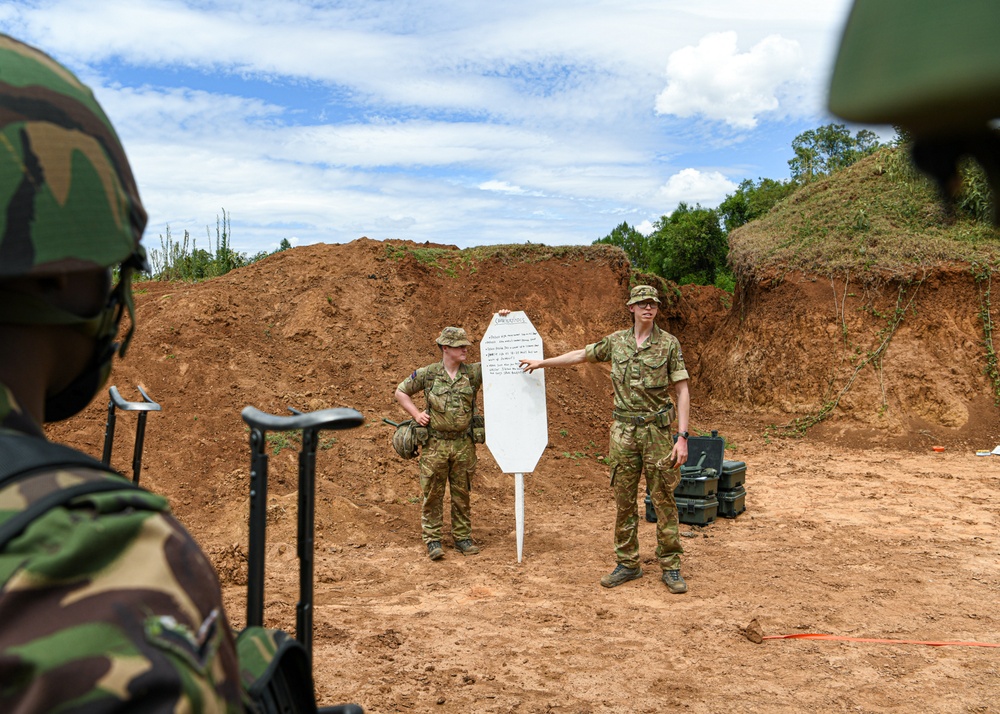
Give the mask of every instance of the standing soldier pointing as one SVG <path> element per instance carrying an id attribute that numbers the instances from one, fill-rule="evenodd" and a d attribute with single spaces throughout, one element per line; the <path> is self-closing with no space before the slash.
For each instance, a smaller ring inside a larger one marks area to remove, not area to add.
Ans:
<path id="1" fill-rule="evenodd" d="M 612 334 L 584 348 L 541 360 L 524 359 L 519 362 L 526 373 L 541 368 L 567 366 L 590 362 L 611 362 L 611 375 L 614 392 L 614 422 L 611 429 L 609 455 L 612 488 L 616 503 L 615 550 L 618 566 L 601 580 L 601 585 L 611 588 L 642 576 L 639 556 L 637 499 L 640 474 L 644 471 L 652 502 L 658 519 L 656 555 L 663 573 L 662 580 L 672 593 L 686 593 L 687 585 L 680 573 L 681 546 L 679 536 L 677 508 L 673 493 L 679 481 L 679 468 L 687 459 L 689 404 L 688 376 L 678 340 L 654 324 L 659 305 L 656 288 L 640 284 L 631 290 L 627 306 L 633 317 L 633 327 Z M 676 413 L 667 388 L 672 382 L 676 391 L 679 434 L 675 444 L 669 431 Z"/>

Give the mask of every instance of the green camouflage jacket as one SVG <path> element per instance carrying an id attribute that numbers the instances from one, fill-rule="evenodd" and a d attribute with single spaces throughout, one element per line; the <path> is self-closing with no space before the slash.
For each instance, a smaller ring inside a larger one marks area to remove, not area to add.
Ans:
<path id="1" fill-rule="evenodd" d="M 654 325 L 650 336 L 641 347 L 637 346 L 633 328 L 616 332 L 585 348 L 586 360 L 592 362 L 611 362 L 611 376 L 613 385 L 615 409 L 624 412 L 656 412 L 671 404 L 668 388 L 670 383 L 689 379 L 679 342 L 675 337 Z"/>
<path id="2" fill-rule="evenodd" d="M 124 489 L 81 496 L 38 517 L 0 552 L 0 711 L 5 714 L 143 711 L 147 712 L 241 712 L 247 709 L 233 635 L 223 609 L 220 588 L 215 572 L 194 540 L 172 516 L 163 497 L 129 486 L 121 476 L 95 469 L 74 468 L 38 472 L 0 489 L 0 526 L 35 501 L 73 484 L 94 480 L 123 479 Z M 29 438 L 43 438 L 41 430 L 18 407 L 8 389 L 0 383 L 0 429 Z"/>
<path id="3" fill-rule="evenodd" d="M 411 397 L 422 389 L 425 393 L 426 409 L 430 416 L 429 429 L 445 432 L 456 432 L 468 430 L 471 425 L 477 393 L 482 385 L 482 374 L 481 363 L 460 364 L 455 380 L 450 379 L 442 361 L 428 366 L 418 369 L 398 385 L 398 389 Z"/>

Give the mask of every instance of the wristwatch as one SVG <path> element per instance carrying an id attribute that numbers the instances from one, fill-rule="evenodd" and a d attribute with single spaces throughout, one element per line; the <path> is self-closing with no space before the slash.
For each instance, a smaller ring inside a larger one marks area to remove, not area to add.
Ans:
<path id="1" fill-rule="evenodd" d="M 683 438 L 688 439 L 690 434 L 686 431 L 682 432 L 677 433 L 678 438 L 683 437 Z"/>

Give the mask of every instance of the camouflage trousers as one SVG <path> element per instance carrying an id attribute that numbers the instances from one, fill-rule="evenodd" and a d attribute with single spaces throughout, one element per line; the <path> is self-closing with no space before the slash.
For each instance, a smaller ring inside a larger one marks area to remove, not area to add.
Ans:
<path id="1" fill-rule="evenodd" d="M 643 471 L 657 517 L 656 531 L 657 539 L 656 556 L 662 570 L 675 570 L 680 568 L 680 559 L 683 552 L 679 536 L 678 514 L 674 493 L 680 479 L 679 468 L 672 468 L 671 455 L 673 444 L 669 429 L 659 427 L 654 424 L 632 425 L 615 421 L 611 429 L 609 456 L 611 467 L 611 484 L 617 510 L 614 539 L 617 562 L 632 569 L 640 565 L 638 537 L 639 512 L 637 503 L 640 475 Z"/>
<path id="2" fill-rule="evenodd" d="M 470 538 L 472 529 L 470 500 L 471 482 L 477 462 L 475 445 L 469 436 L 453 440 L 430 439 L 427 445 L 423 447 L 420 459 L 420 483 L 423 497 L 421 517 L 423 542 L 442 541 L 444 499 L 446 484 L 450 492 L 452 534 L 456 542 Z"/>

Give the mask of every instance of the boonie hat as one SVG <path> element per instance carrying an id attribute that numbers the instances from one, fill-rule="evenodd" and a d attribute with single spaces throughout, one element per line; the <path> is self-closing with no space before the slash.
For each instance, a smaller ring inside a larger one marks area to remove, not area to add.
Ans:
<path id="1" fill-rule="evenodd" d="M 450 326 L 444 328 L 436 341 L 438 345 L 454 347 L 470 346 L 471 344 L 464 329 L 459 327 Z"/>
<path id="2" fill-rule="evenodd" d="M 916 133 L 933 133 L 956 127 L 978 127 L 1000 116 L 1000 3 L 981 0 L 855 0 L 841 42 L 831 82 L 828 107 L 834 114 L 849 121 L 901 125 Z"/>
<path id="3" fill-rule="evenodd" d="M 632 305 L 638 303 L 650 301 L 660 303 L 656 290 L 653 286 L 647 285 L 639 285 L 631 289 L 630 297 L 626 305 Z"/>

